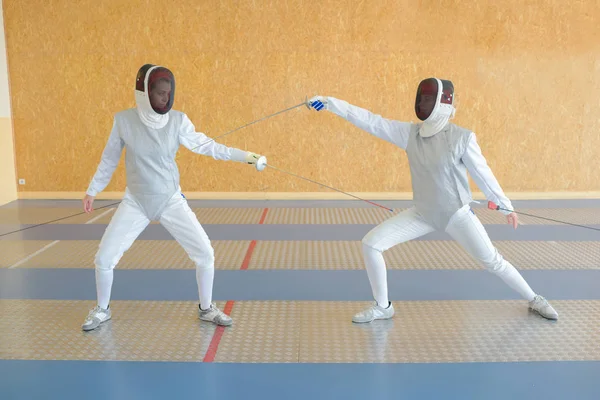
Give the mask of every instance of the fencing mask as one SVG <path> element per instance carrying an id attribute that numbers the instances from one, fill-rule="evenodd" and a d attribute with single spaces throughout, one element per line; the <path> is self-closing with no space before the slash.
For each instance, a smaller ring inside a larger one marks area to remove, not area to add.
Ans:
<path id="1" fill-rule="evenodd" d="M 454 100 L 454 88 L 452 82 L 448 80 L 443 80 L 436 78 L 429 78 L 420 82 L 417 91 L 415 103 L 415 111 L 418 118 L 423 122 L 419 129 L 419 134 L 424 137 L 429 137 L 434 135 L 443 129 L 455 113 Z"/>
<path id="2" fill-rule="evenodd" d="M 136 79 L 135 97 L 138 114 L 142 122 L 147 126 L 151 128 L 159 129 L 165 126 L 169 119 L 169 112 L 173 106 L 175 90 L 175 81 L 174 76 L 169 69 L 151 64 L 146 64 L 139 69 Z"/>

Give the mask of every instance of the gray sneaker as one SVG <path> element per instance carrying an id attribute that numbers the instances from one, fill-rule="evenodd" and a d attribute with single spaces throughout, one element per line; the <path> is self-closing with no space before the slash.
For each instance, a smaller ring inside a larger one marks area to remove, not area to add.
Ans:
<path id="1" fill-rule="evenodd" d="M 213 303 L 209 309 L 205 310 L 199 309 L 199 318 L 204 321 L 212 322 L 218 325 L 223 326 L 228 326 L 232 325 L 232 319 L 227 315 L 223 312 L 218 309 L 214 303 Z"/>
<path id="2" fill-rule="evenodd" d="M 85 320 L 82 326 L 82 330 L 89 331 L 97 328 L 102 323 L 111 319 L 111 309 L 103 309 L 99 306 L 97 306 L 91 310 Z"/>
<path id="3" fill-rule="evenodd" d="M 534 299 L 529 303 L 529 308 L 539 314 L 543 317 L 552 320 L 558 320 L 558 314 L 545 298 L 537 294 Z"/>
<path id="4" fill-rule="evenodd" d="M 382 320 L 389 319 L 393 317 L 395 313 L 393 306 L 390 301 L 388 308 L 384 308 L 380 306 L 375 302 L 372 306 L 354 315 L 352 321 L 356 323 L 369 323 L 375 320 Z"/>

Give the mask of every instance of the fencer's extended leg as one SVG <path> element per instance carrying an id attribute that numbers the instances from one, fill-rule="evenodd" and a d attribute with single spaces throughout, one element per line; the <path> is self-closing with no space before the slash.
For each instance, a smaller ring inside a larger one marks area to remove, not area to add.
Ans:
<path id="1" fill-rule="evenodd" d="M 511 263 L 504 259 L 492 243 L 484 227 L 478 218 L 471 210 L 469 206 L 465 206 L 454 215 L 447 226 L 446 231 L 455 240 L 474 258 L 477 260 L 491 272 L 498 276 L 510 287 L 517 292 L 525 299 L 529 302 L 529 307 L 544 317 L 550 319 L 558 319 L 558 314 L 547 301 L 543 297 L 536 294 L 518 271 Z"/>
<path id="2" fill-rule="evenodd" d="M 378 319 L 388 319 L 394 315 L 394 310 L 388 298 L 387 273 L 383 252 L 396 245 L 420 237 L 435 230 L 427 223 L 413 207 L 387 220 L 370 231 L 362 240 L 363 255 L 375 302 L 373 306 L 356 314 L 353 318 L 353 322 L 360 323 L 366 323 Z"/>
<path id="3" fill-rule="evenodd" d="M 82 326 L 82 330 L 92 330 L 111 318 L 111 313 L 109 306 L 113 281 L 113 270 L 123 255 L 131 246 L 135 240 L 150 222 L 135 201 L 126 195 L 113 216 L 101 240 L 95 259 L 95 270 L 97 297 L 97 306 L 90 311 Z"/>
<path id="4" fill-rule="evenodd" d="M 212 322 L 218 325 L 227 326 L 232 325 L 232 319 L 226 314 L 217 308 L 212 302 L 212 296 L 214 276 L 214 250 L 211 245 L 210 240 L 197 218 L 181 194 L 177 194 L 171 200 L 167 207 L 163 212 L 160 219 L 161 223 L 184 249 L 196 267 L 196 277 L 199 294 L 199 316 L 201 320 Z"/>

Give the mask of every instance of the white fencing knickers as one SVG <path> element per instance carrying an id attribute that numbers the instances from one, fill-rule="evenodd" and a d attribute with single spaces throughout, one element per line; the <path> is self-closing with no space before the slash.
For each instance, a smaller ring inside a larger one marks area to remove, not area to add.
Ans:
<path id="1" fill-rule="evenodd" d="M 201 309 L 207 309 L 211 306 L 214 275 L 214 252 L 209 239 L 194 213 L 181 193 L 177 192 L 169 201 L 159 217 L 159 221 L 182 247 L 196 266 L 196 278 L 198 287 Z M 150 221 L 128 191 L 114 215 L 103 236 L 95 260 L 96 284 L 98 305 L 106 310 L 109 305 L 113 280 L 113 270 L 123 255 L 131 246 L 144 229 L 149 225 Z"/>
<path id="2" fill-rule="evenodd" d="M 389 304 L 385 261 L 382 253 L 395 245 L 414 239 L 434 231 L 435 228 L 428 224 L 418 211 L 413 207 L 387 220 L 370 231 L 362 240 L 363 254 L 369 279 L 374 297 L 378 304 L 385 308 Z M 473 257 L 490 271 L 498 276 L 507 284 L 524 298 L 530 302 L 536 295 L 517 270 L 508 261 L 504 260 L 492 243 L 485 229 L 475 214 L 471 210 L 469 205 L 465 205 L 452 216 L 445 230 L 456 241 Z"/>

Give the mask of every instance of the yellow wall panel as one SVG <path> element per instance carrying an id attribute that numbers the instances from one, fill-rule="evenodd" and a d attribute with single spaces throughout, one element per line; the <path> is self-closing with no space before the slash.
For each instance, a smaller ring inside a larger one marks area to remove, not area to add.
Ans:
<path id="1" fill-rule="evenodd" d="M 600 183 L 595 150 L 600 146 L 600 48 L 599 7 L 591 1 L 506 1 L 500 2 L 418 1 L 209 1 L 183 0 L 176 2 L 141 0 L 119 1 L 3 0 L 18 175 L 28 181 L 17 190 L 29 192 L 84 192 L 97 166 L 116 111 L 134 106 L 133 86 L 137 69 L 145 63 L 163 64 L 173 70 L 177 81 L 175 108 L 187 113 L 199 131 L 213 137 L 298 103 L 315 94 L 335 96 L 391 118 L 414 122 L 414 95 L 419 80 L 434 75 L 454 81 L 459 106 L 455 122 L 475 131 L 489 163 L 506 192 L 599 191 Z M 407 159 L 401 150 L 371 136 L 328 112 L 315 113 L 301 107 L 240 130 L 220 140 L 224 144 L 265 154 L 271 164 L 353 193 L 411 191 Z M 316 192 L 325 189 L 269 169 L 260 174 L 245 165 L 217 161 L 181 150 L 178 158 L 184 190 L 192 192 Z M 123 191 L 125 186 L 124 168 L 121 164 L 106 191 Z"/>

